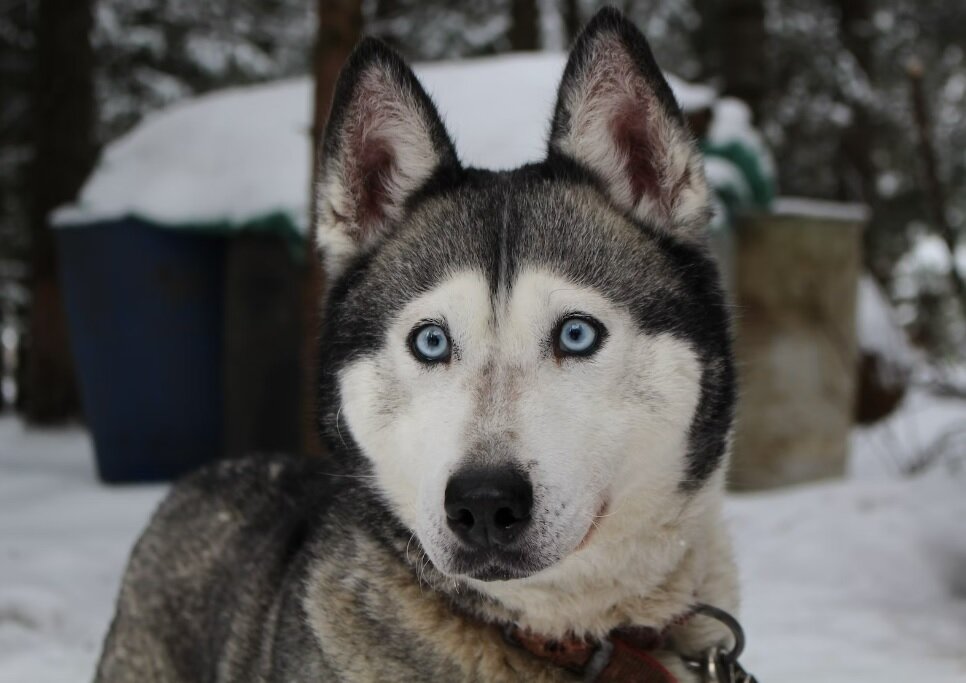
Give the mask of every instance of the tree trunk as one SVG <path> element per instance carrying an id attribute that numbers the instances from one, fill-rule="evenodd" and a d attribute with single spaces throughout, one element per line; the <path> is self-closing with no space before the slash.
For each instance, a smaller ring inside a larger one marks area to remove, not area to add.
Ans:
<path id="1" fill-rule="evenodd" d="M 318 0 L 318 31 L 314 59 L 315 96 L 312 132 L 313 158 L 313 190 L 310 194 L 314 203 L 314 189 L 318 167 L 318 156 L 335 86 L 342 65 L 361 36 L 363 24 L 362 5 L 361 0 Z M 319 328 L 324 284 L 324 277 L 314 241 L 314 229 L 310 227 L 306 244 L 307 264 L 302 291 L 302 326 L 301 367 L 303 375 L 302 386 L 302 435 L 303 453 L 310 455 L 322 454 L 319 432 L 317 401 L 319 376 L 318 367 Z M 314 223 L 315 208 L 313 204 L 310 212 Z"/>
<path id="2" fill-rule="evenodd" d="M 539 11 L 536 0 L 511 0 L 511 22 L 508 36 L 511 50 L 516 51 L 535 51 L 540 49 L 540 40 Z"/>
<path id="3" fill-rule="evenodd" d="M 959 235 L 948 219 L 946 193 L 939 169 L 939 163 L 935 150 L 932 131 L 932 122 L 927 99 L 923 85 L 925 67 L 915 59 L 906 67 L 910 85 L 913 110 L 918 136 L 918 149 L 921 162 L 924 188 L 935 231 L 946 244 L 951 260 L 948 276 L 954 293 L 959 304 L 964 318 L 966 318 L 966 280 L 958 269 L 956 255 L 958 251 Z"/>
<path id="4" fill-rule="evenodd" d="M 720 40 L 722 45 L 721 53 L 724 81 L 724 93 L 741 99 L 751 107 L 756 123 L 761 121 L 763 103 L 767 89 L 766 67 L 767 63 L 765 45 L 766 39 L 764 6 L 762 0 L 724 0 L 722 7 Z"/>
<path id="5" fill-rule="evenodd" d="M 392 30 L 392 22 L 406 12 L 400 5 L 400 0 L 375 0 L 371 17 L 372 23 L 367 30 L 368 35 L 372 35 L 382 40 L 395 49 L 400 51 L 400 42 L 397 35 Z"/>
<path id="6" fill-rule="evenodd" d="M 863 201 L 870 207 L 875 217 L 878 207 L 875 183 L 876 173 L 873 161 L 874 133 L 874 122 L 866 102 L 855 101 L 851 103 L 852 121 L 843 134 L 839 154 L 839 199 L 847 201 Z M 844 46 L 854 58 L 870 84 L 875 83 L 872 31 L 871 9 L 868 0 L 838 0 L 840 34 Z M 892 264 L 890 259 L 880 260 L 875 249 L 877 236 L 873 228 L 863 234 L 865 266 L 881 284 L 891 277 Z M 877 224 L 873 216 L 872 227 Z"/>
<path id="7" fill-rule="evenodd" d="M 692 0 L 691 5 L 700 18 L 700 24 L 688 34 L 692 49 L 698 60 L 699 66 L 699 72 L 695 78 L 700 81 L 706 81 L 721 78 L 723 44 L 722 35 L 722 0 Z"/>
<path id="8" fill-rule="evenodd" d="M 93 25 L 93 0 L 42 0 L 38 6 L 36 79 L 33 104 L 35 154 L 30 176 L 31 275 L 30 280 L 32 299 L 29 322 L 29 348 L 25 369 L 24 408 L 27 418 L 36 422 L 57 422 L 72 416 L 78 410 L 77 394 L 68 341 L 67 325 L 60 289 L 55 246 L 49 223 L 50 210 L 75 199 L 97 160 L 97 147 L 94 136 L 95 111 L 93 77 L 94 60 L 90 37 Z"/>
<path id="9" fill-rule="evenodd" d="M 562 0 L 561 7 L 561 15 L 564 28 L 568 46 L 573 44 L 582 27 L 583 23 L 578 0 Z"/>
<path id="10" fill-rule="evenodd" d="M 300 302 L 301 270 L 293 261 L 288 242 L 280 236 L 252 231 L 230 239 L 226 248 L 223 361 L 224 424 L 223 455 L 231 458 L 256 453 L 298 452 L 303 445 L 300 436 L 302 421 L 299 413 L 302 377 L 299 366 L 301 309 Z"/>

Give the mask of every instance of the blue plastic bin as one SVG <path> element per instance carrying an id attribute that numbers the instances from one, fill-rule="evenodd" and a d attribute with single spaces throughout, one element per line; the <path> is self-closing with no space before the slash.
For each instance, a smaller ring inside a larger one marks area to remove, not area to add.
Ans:
<path id="1" fill-rule="evenodd" d="M 70 327 L 71 345 L 78 372 L 83 406 L 93 435 L 99 475 L 106 482 L 169 480 L 220 456 L 222 447 L 222 352 L 225 237 L 186 230 L 161 230 L 141 220 L 129 219 L 57 230 L 63 288 Z"/>

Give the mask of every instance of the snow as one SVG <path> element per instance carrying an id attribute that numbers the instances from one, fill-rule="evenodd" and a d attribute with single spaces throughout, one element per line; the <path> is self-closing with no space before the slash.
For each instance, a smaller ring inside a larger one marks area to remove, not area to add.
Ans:
<path id="1" fill-rule="evenodd" d="M 966 401 L 936 398 L 913 391 L 901 409 L 884 423 L 855 432 L 849 478 L 766 493 L 734 495 L 725 510 L 734 535 L 744 597 L 742 620 L 749 638 L 744 664 L 762 680 L 786 683 L 852 683 L 856 681 L 952 683 L 966 681 L 966 538 L 961 525 L 966 516 L 966 472 L 940 460 L 923 475 L 911 478 L 897 475 L 911 459 L 950 429 L 966 424 Z M 0 683 L 49 683 L 89 679 L 111 612 L 126 553 L 164 491 L 164 487 L 107 487 L 95 481 L 90 440 L 80 427 L 46 432 L 25 429 L 17 419 L 0 417 Z"/>
<path id="2" fill-rule="evenodd" d="M 868 426 L 855 429 L 852 434 L 849 473 L 851 478 L 876 481 L 894 479 L 929 462 L 966 476 L 966 401 L 952 397 L 933 396 L 919 386 L 913 386 L 903 400 L 901 407 L 885 419 Z M 963 368 L 943 369 L 942 375 L 953 383 L 966 377 Z M 930 377 L 916 377 L 923 384 L 928 384 Z"/>
<path id="3" fill-rule="evenodd" d="M 770 178 L 775 178 L 775 165 L 770 151 L 761 135 L 752 124 L 752 112 L 747 104 L 735 97 L 724 97 L 714 102 L 712 119 L 707 135 L 709 142 L 714 145 L 726 145 L 730 143 L 738 143 L 752 151 L 763 164 L 763 172 Z"/>
<path id="4" fill-rule="evenodd" d="M 305 227 L 310 166 L 309 119 L 309 82 L 303 79 L 253 88 L 231 89 L 185 101 L 152 116 L 134 130 L 106 148 L 97 171 L 83 189 L 78 204 L 57 211 L 54 222 L 63 226 L 134 215 L 162 224 L 201 224 L 228 221 L 238 224 L 281 210 L 292 217 L 296 226 Z"/>
<path id="5" fill-rule="evenodd" d="M 716 107 L 717 92 L 713 87 L 702 84 L 693 84 L 667 73 L 667 79 L 676 98 L 682 110 L 686 112 L 693 112 Z M 715 108 L 715 117 L 719 110 Z"/>
<path id="6" fill-rule="evenodd" d="M 741 198 L 747 201 L 751 201 L 752 191 L 745 175 L 740 168 L 730 161 L 721 157 L 707 156 L 705 160 L 705 172 L 709 184 L 720 191 L 725 191 L 733 196 Z"/>
<path id="7" fill-rule="evenodd" d="M 964 483 L 937 474 L 910 481 L 849 481 L 734 499 L 728 509 L 745 591 L 743 618 L 750 637 L 746 666 L 763 681 L 794 682 L 919 681 L 961 683 L 966 675 L 966 543 L 961 522 L 966 518 Z"/>
<path id="8" fill-rule="evenodd" d="M 112 605 L 128 550 L 164 491 L 161 487 L 108 488 L 96 482 L 90 438 L 78 428 L 49 431 L 29 431 L 13 418 L 0 418 L 0 683 L 56 683 L 90 679 L 96 655 L 112 612 Z"/>
<path id="9" fill-rule="evenodd" d="M 830 201 L 810 198 L 782 196 L 776 199 L 772 209 L 776 215 L 791 216 L 802 216 L 821 219 L 854 223 L 865 223 L 869 217 L 869 208 L 862 204 Z"/>
<path id="10" fill-rule="evenodd" d="M 306 77 L 251 87 L 228 89 L 184 101 L 146 118 L 138 127 L 106 147 L 100 165 L 83 190 L 77 203 L 57 210 L 54 220 L 62 228 L 132 215 L 161 224 L 184 227 L 226 222 L 236 227 L 273 213 L 282 212 L 303 232 L 306 227 L 312 160 L 309 134 L 313 91 Z M 540 159 L 544 154 L 557 87 L 565 64 L 564 54 L 535 53 L 416 65 L 415 70 L 437 104 L 466 164 L 502 170 Z M 721 103 L 725 121 L 712 128 L 716 135 L 751 140 L 767 156 L 739 103 Z M 706 108 L 716 100 L 710 87 L 689 84 L 670 76 L 668 80 L 685 110 Z M 213 70 L 224 55 L 207 43 L 195 46 Z"/>
<path id="11" fill-rule="evenodd" d="M 857 320 L 856 325 L 859 349 L 866 353 L 878 356 L 885 362 L 886 379 L 899 381 L 905 376 L 915 363 L 916 355 L 904 331 L 896 319 L 893 309 L 884 292 L 870 275 L 866 274 L 859 279 L 857 298 Z"/>
<path id="12" fill-rule="evenodd" d="M 416 72 L 427 91 L 437 104 L 446 125 L 453 137 L 462 160 L 471 165 L 496 169 L 505 169 L 538 160 L 544 155 L 557 88 L 565 63 L 564 56 L 551 53 L 537 53 L 530 55 L 508 55 L 455 62 L 446 62 L 417 66 Z"/>
<path id="13" fill-rule="evenodd" d="M 966 243 L 960 243 L 957 247 L 955 254 L 955 259 L 951 258 L 950 251 L 945 241 L 937 235 L 922 232 L 915 237 L 911 246 L 895 266 L 895 272 L 898 277 L 913 277 L 918 274 L 927 273 L 948 274 L 954 261 L 958 271 L 966 278 Z"/>

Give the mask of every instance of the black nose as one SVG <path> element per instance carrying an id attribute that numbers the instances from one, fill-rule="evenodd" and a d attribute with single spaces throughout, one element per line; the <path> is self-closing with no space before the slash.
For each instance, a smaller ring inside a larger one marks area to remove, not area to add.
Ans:
<path id="1" fill-rule="evenodd" d="M 477 467 L 458 471 L 447 484 L 444 505 L 449 526 L 457 536 L 466 542 L 479 548 L 489 548 L 507 545 L 514 541 L 529 523 L 533 499 L 532 486 L 523 474 L 513 468 Z"/>

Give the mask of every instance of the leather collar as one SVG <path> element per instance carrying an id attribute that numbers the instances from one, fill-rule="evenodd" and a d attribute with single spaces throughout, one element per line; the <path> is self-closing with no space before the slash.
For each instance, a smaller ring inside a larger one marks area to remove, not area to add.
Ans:
<path id="1" fill-rule="evenodd" d="M 701 680 L 729 683 L 756 683 L 755 677 L 745 671 L 738 661 L 745 644 L 743 629 L 735 618 L 722 609 L 703 603 L 694 603 L 688 612 L 671 621 L 663 630 L 647 627 L 623 627 L 616 629 L 601 641 L 572 638 L 556 640 L 546 638 L 515 626 L 509 626 L 504 629 L 504 637 L 512 644 L 525 650 L 534 656 L 543 659 L 580 675 L 589 683 L 679 683 L 673 674 L 661 664 L 654 653 L 676 651 L 667 631 L 684 624 L 698 614 L 716 620 L 730 631 L 732 642 L 730 649 L 720 644 L 711 646 L 697 657 L 676 653 L 686 666 L 700 675 Z"/>
<path id="2" fill-rule="evenodd" d="M 596 683 L 608 683 L 620 681 L 624 683 L 678 683 L 674 675 L 665 668 L 653 654 L 658 651 L 671 649 L 667 630 L 689 620 L 693 613 L 687 613 L 675 619 L 663 630 L 647 627 L 632 626 L 615 629 L 605 639 L 598 641 L 576 638 L 550 639 L 512 625 L 503 630 L 507 641 L 535 656 L 582 676 L 584 680 Z"/>

